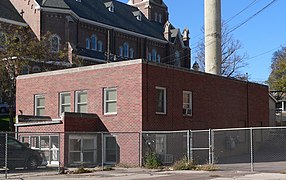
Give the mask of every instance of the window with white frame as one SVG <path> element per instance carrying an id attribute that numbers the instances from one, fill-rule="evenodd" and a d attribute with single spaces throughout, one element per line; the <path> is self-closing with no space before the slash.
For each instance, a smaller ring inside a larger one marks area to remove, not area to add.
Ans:
<path id="1" fill-rule="evenodd" d="M 114 7 L 113 2 L 108 8 L 108 9 L 110 12 L 114 12 Z"/>
<path id="2" fill-rule="evenodd" d="M 35 95 L 35 115 L 38 116 L 44 116 L 45 114 L 45 96 L 43 95 Z"/>
<path id="3" fill-rule="evenodd" d="M 97 39 L 96 35 L 92 35 L 91 40 L 91 49 L 93 50 L 97 50 Z"/>
<path id="4" fill-rule="evenodd" d="M 104 91 L 104 114 L 117 114 L 117 89 L 115 88 L 105 88 Z"/>
<path id="5" fill-rule="evenodd" d="M 162 87 L 156 87 L 156 114 L 166 114 L 166 88 Z"/>
<path id="6" fill-rule="evenodd" d="M 60 115 L 64 112 L 70 112 L 71 110 L 71 93 L 69 92 L 62 92 L 64 93 L 60 93 L 60 109 L 59 113 Z"/>
<path id="7" fill-rule="evenodd" d="M 142 17 L 141 13 L 139 13 L 136 18 L 138 21 L 142 21 Z"/>
<path id="8" fill-rule="evenodd" d="M 51 52 L 59 52 L 60 38 L 58 35 L 52 35 L 50 39 L 51 47 Z"/>
<path id="9" fill-rule="evenodd" d="M 285 101 L 281 100 L 283 101 L 278 101 L 276 104 L 276 109 L 280 111 L 286 111 L 286 101 Z"/>
<path id="10" fill-rule="evenodd" d="M 87 113 L 87 91 L 76 91 L 75 96 L 75 112 L 82 113 Z"/>
<path id="11" fill-rule="evenodd" d="M 183 115 L 193 116 L 192 115 L 192 92 L 190 91 L 183 91 Z"/>

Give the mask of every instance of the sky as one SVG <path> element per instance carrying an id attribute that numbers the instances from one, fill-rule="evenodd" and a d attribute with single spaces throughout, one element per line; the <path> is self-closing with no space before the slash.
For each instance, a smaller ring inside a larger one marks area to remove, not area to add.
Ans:
<path id="1" fill-rule="evenodd" d="M 246 23 L 232 32 L 233 38 L 240 41 L 243 47 L 240 51 L 241 54 L 246 53 L 248 58 L 245 61 L 248 65 L 240 71 L 243 73 L 248 73 L 250 81 L 262 83 L 267 80 L 271 70 L 271 61 L 273 53 L 284 45 L 286 47 L 286 25 L 285 21 L 286 17 L 286 0 L 221 0 L 222 8 L 222 21 L 232 20 L 227 23 L 228 28 L 231 29 L 242 23 L 261 10 L 270 3 L 274 1 L 272 5 L 262 11 L 255 16 Z M 169 17 L 170 21 L 176 28 L 180 28 L 181 32 L 186 26 L 190 31 L 190 35 L 191 39 L 190 42 L 192 50 L 192 64 L 195 60 L 196 50 L 195 48 L 204 35 L 201 30 L 204 24 L 204 0 L 163 0 L 169 9 Z M 236 16 L 235 15 L 247 7 L 249 7 L 240 14 Z M 123 2 L 127 2 L 127 0 L 119 0 Z M 231 19 L 234 15 L 235 17 Z"/>

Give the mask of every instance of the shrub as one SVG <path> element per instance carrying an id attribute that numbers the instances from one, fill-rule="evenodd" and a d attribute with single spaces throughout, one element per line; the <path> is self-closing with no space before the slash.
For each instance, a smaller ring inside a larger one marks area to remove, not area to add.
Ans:
<path id="1" fill-rule="evenodd" d="M 156 154 L 157 153 L 151 152 L 149 154 L 148 152 L 145 158 L 145 167 L 149 169 L 156 169 L 160 168 L 162 164 L 160 159 L 159 158 Z"/>
<path id="2" fill-rule="evenodd" d="M 175 162 L 173 166 L 173 169 L 176 170 L 191 170 L 196 169 L 196 167 L 193 163 L 188 161 L 187 157 L 184 157 L 184 158 L 180 160 Z"/>
<path id="3" fill-rule="evenodd" d="M 85 167 L 81 167 L 77 169 L 72 173 L 75 174 L 87 173 L 91 173 L 93 171 L 91 170 L 83 168 Z"/>

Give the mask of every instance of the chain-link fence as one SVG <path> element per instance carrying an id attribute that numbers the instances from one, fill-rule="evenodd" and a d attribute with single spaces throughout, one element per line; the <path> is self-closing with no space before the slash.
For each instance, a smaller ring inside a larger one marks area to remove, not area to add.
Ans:
<path id="1" fill-rule="evenodd" d="M 115 132 L 102 132 L 46 133 L 32 132 L 26 133 L 22 132 L 14 133 L 0 133 L 0 179 L 9 177 L 18 178 L 22 172 L 35 174 L 42 172 L 57 173 L 62 171 L 66 168 L 76 168 L 85 167 L 102 169 L 107 166 L 138 167 L 143 166 L 146 160 L 147 155 L 151 153 L 156 155 L 163 165 L 172 165 L 177 161 L 186 158 L 196 164 L 214 164 L 223 170 L 235 170 L 281 172 L 286 172 L 286 127 L 276 127 L 274 128 L 253 128 L 231 129 L 193 130 L 181 131 Z"/>
<path id="2" fill-rule="evenodd" d="M 194 163 L 203 164 L 208 163 L 217 165 L 220 169 L 227 170 L 255 171 L 272 172 L 286 172 L 286 127 L 261 127 L 259 128 L 245 128 L 223 129 L 218 129 L 198 131 L 190 131 L 190 137 L 192 142 L 190 147 L 191 157 Z"/>
<path id="3" fill-rule="evenodd" d="M 147 154 L 153 153 L 157 155 L 163 165 L 171 165 L 175 162 L 189 156 L 189 131 L 168 132 L 164 132 L 160 131 L 162 132 L 143 132 L 142 135 L 142 163 L 144 164 L 147 156 L 149 155 Z"/>

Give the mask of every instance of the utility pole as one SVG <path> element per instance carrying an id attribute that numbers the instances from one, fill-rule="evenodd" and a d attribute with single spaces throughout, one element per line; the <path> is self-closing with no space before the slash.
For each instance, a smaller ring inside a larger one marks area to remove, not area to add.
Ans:
<path id="1" fill-rule="evenodd" d="M 221 0 L 204 0 L 204 12 L 205 26 L 204 24 L 205 30 L 205 72 L 218 75 L 221 75 L 221 63 L 222 59 L 221 40 Z"/>

